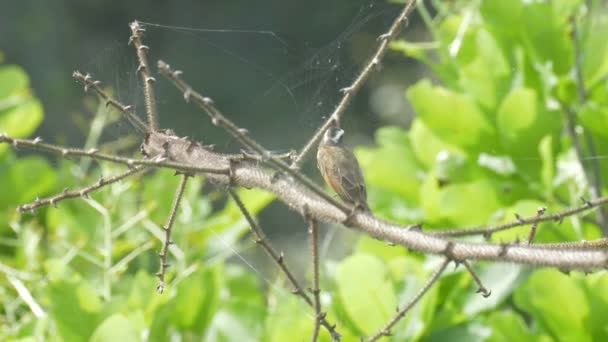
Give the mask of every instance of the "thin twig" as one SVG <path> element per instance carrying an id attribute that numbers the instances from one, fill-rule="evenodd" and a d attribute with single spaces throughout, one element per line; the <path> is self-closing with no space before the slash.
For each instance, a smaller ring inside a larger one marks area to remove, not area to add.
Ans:
<path id="1" fill-rule="evenodd" d="M 84 85 L 85 94 L 89 89 L 93 89 L 105 102 L 106 107 L 111 105 L 122 113 L 131 123 L 136 129 L 142 133 L 148 132 L 148 127 L 133 111 L 133 106 L 123 104 L 114 99 L 105 92 L 99 85 L 101 81 L 94 80 L 90 74 L 84 75 L 78 71 L 73 71 L 72 77 Z"/>
<path id="2" fill-rule="evenodd" d="M 75 148 L 68 148 L 56 145 L 42 143 L 42 138 L 36 138 L 32 140 L 28 139 L 23 139 L 13 138 L 3 133 L 0 133 L 0 143 L 9 143 L 15 148 L 23 147 L 58 154 L 64 157 L 74 156 L 87 157 L 98 160 L 102 160 L 132 167 L 140 165 L 145 166 L 172 169 L 178 171 L 192 173 L 202 173 L 228 175 L 231 173 L 229 168 L 200 167 L 195 165 L 178 162 L 174 162 L 168 161 L 161 156 L 151 159 L 136 159 L 116 156 L 108 154 L 100 153 L 98 149 L 92 149 L 86 150 Z"/>
<path id="3" fill-rule="evenodd" d="M 326 121 L 317 131 L 307 144 L 303 148 L 299 155 L 295 158 L 291 166 L 293 169 L 298 169 L 307 156 L 319 141 L 324 133 L 334 122 L 339 123 L 341 117 L 356 94 L 369 77 L 371 73 L 380 63 L 388 49 L 390 41 L 395 38 L 407 22 L 407 17 L 414 7 L 416 0 L 409 0 L 405 5 L 401 12 L 394 21 L 387 32 L 379 36 L 378 39 L 380 42 L 376 50 L 351 85 L 341 90 L 344 94 L 341 100 L 333 112 Z"/>
<path id="4" fill-rule="evenodd" d="M 78 190 L 71 190 L 66 189 L 61 193 L 50 198 L 42 199 L 37 198 L 33 203 L 21 205 L 16 209 L 20 212 L 32 211 L 33 212 L 37 209 L 51 204 L 53 207 L 57 207 L 57 203 L 63 200 L 78 197 L 88 198 L 89 193 L 99 189 L 105 186 L 127 178 L 148 168 L 144 166 L 137 166 L 123 173 L 107 178 L 101 177 L 98 181 L 93 184 Z"/>
<path id="5" fill-rule="evenodd" d="M 336 200 L 316 184 L 307 177 L 293 169 L 289 165 L 279 158 L 273 155 L 255 140 L 248 136 L 248 131 L 237 126 L 220 112 L 214 105 L 212 100 L 193 90 L 191 86 L 184 81 L 179 76 L 183 73 L 178 70 L 173 71 L 168 64 L 160 60 L 158 63 L 159 72 L 173 82 L 176 87 L 183 93 L 186 101 L 194 100 L 210 117 L 212 122 L 215 126 L 223 128 L 242 144 L 260 155 L 262 159 L 266 159 L 271 166 L 290 175 L 305 185 L 312 191 L 347 214 L 353 211 L 352 207 Z"/>
<path id="6" fill-rule="evenodd" d="M 158 121 L 156 111 L 156 106 L 153 85 L 155 78 L 151 76 L 146 54 L 149 49 L 147 46 L 143 45 L 141 39 L 145 31 L 136 20 L 130 24 L 132 34 L 129 39 L 129 45 L 133 44 L 136 50 L 139 62 L 139 65 L 137 71 L 141 76 L 142 81 L 144 85 L 144 91 L 146 107 L 146 111 L 148 118 L 148 125 L 150 130 L 154 131 L 158 130 Z"/>
<path id="7" fill-rule="evenodd" d="M 527 240 L 527 244 L 531 244 L 535 236 L 539 222 L 534 222 L 531 227 Z M 541 217 L 545 213 L 547 208 L 545 207 L 539 207 L 537 210 L 537 217 Z"/>
<path id="8" fill-rule="evenodd" d="M 486 288 L 481 281 L 481 280 L 469 263 L 467 260 L 463 260 L 465 261 L 461 261 L 461 262 L 466 268 L 473 278 L 476 283 L 478 287 L 477 293 L 480 293 L 483 297 L 487 298 L 491 295 L 491 291 Z"/>
<path id="9" fill-rule="evenodd" d="M 175 196 L 173 205 L 167 222 L 163 229 L 165 233 L 165 237 L 162 249 L 159 254 L 160 260 L 160 271 L 156 274 L 159 279 L 159 284 L 156 289 L 159 293 L 163 293 L 165 286 L 165 281 L 166 271 L 169 266 L 167 262 L 167 258 L 169 251 L 169 246 L 174 243 L 171 239 L 172 230 L 175 220 L 177 212 L 181 203 L 189 175 L 183 174 Z"/>
<path id="10" fill-rule="evenodd" d="M 309 215 L 307 210 L 305 210 L 304 215 L 308 225 L 308 232 L 310 236 L 313 271 L 313 281 L 311 291 L 313 295 L 313 307 L 315 311 L 314 327 L 311 339 L 312 342 L 317 342 L 321 320 L 326 316 L 321 310 L 320 291 L 319 280 L 320 282 L 319 265 L 318 236 L 318 222 Z"/>
<path id="11" fill-rule="evenodd" d="M 550 214 L 541 216 L 520 217 L 514 221 L 492 226 L 483 226 L 468 228 L 441 228 L 436 231 L 430 231 L 426 234 L 439 237 L 458 237 L 474 235 L 483 235 L 488 237 L 497 232 L 513 228 L 542 222 L 553 221 L 560 223 L 562 222 L 564 218 L 578 214 L 606 204 L 608 203 L 608 197 L 603 197 L 591 201 L 587 201 L 581 206 L 570 208 Z"/>
<path id="12" fill-rule="evenodd" d="M 587 100 L 587 94 L 582 71 L 583 61 L 583 51 L 580 45 L 580 40 L 578 26 L 575 18 L 572 16 L 571 23 L 572 27 L 571 36 L 575 57 L 574 72 L 577 85 L 577 91 L 579 106 L 584 106 Z M 591 198 L 594 199 L 601 197 L 602 180 L 599 162 L 597 158 L 591 158 L 591 170 L 585 173 L 590 188 Z M 603 207 L 598 208 L 598 219 L 600 228 L 604 236 L 608 236 L 608 215 Z M 591 156 L 595 156 L 596 152 L 595 143 L 593 137 L 588 129 L 585 129 L 583 133 L 586 141 L 587 147 Z M 578 159 L 582 169 L 585 170 L 583 162 L 584 158 L 580 145 L 576 150 Z M 568 118 L 576 124 L 576 115 L 569 110 Z M 579 143 L 572 135 L 573 144 Z"/>
<path id="13" fill-rule="evenodd" d="M 283 253 L 277 253 L 268 240 L 259 226 L 253 218 L 236 192 L 233 188 L 228 187 L 227 191 L 235 202 L 250 226 L 251 231 L 255 237 L 255 243 L 261 246 L 264 250 L 287 277 L 293 288 L 292 293 L 302 298 L 309 306 L 314 307 L 314 303 L 302 288 L 285 262 Z M 332 340 L 337 341 L 341 340 L 341 335 L 335 330 L 335 325 L 329 324 L 325 317 L 321 317 L 320 322 L 328 331 L 332 337 Z"/>
<path id="14" fill-rule="evenodd" d="M 445 258 L 441 265 L 418 292 L 404 307 L 400 309 L 398 308 L 396 315 L 383 327 L 374 335 L 366 340 L 368 342 L 372 342 L 377 340 L 385 336 L 390 336 L 390 331 L 393 327 L 396 324 L 402 319 L 403 319 L 408 311 L 412 309 L 415 304 L 428 292 L 433 285 L 437 282 L 441 275 L 445 270 L 450 261 L 450 258 Z"/>

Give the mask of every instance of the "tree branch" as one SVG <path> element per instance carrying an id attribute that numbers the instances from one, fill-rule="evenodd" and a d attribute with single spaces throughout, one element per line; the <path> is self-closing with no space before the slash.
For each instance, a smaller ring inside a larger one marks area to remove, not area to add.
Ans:
<path id="1" fill-rule="evenodd" d="M 320 291 L 319 281 L 320 277 L 319 272 L 319 262 L 318 239 L 318 223 L 308 214 L 308 210 L 305 208 L 304 216 L 308 224 L 308 232 L 310 236 L 313 271 L 313 279 L 311 291 L 313 295 L 313 306 L 315 311 L 314 328 L 311 340 L 313 342 L 317 341 L 319 332 L 320 324 L 325 315 L 321 310 Z"/>
<path id="2" fill-rule="evenodd" d="M 234 189 L 229 186 L 227 190 L 247 221 L 251 230 L 255 237 L 255 243 L 261 246 L 267 254 L 275 263 L 285 275 L 293 287 L 292 293 L 300 297 L 310 306 L 314 308 L 315 305 L 311 299 L 302 288 L 285 262 L 283 253 L 277 253 L 268 240 L 259 226 L 255 221 Z M 325 317 L 320 317 L 319 321 L 328 331 L 332 337 L 332 340 L 337 341 L 341 340 L 341 336 L 335 329 L 335 325 L 329 324 Z"/>
<path id="3" fill-rule="evenodd" d="M 407 17 L 415 6 L 416 0 L 409 0 L 405 5 L 403 9 L 394 21 L 388 31 L 377 38 L 380 42 L 376 50 L 366 64 L 357 77 L 350 86 L 342 89 L 343 97 L 333 112 L 326 121 L 317 131 L 294 160 L 291 166 L 294 169 L 298 169 L 304 161 L 307 156 L 319 141 L 326 130 L 331 126 L 333 122 L 339 123 L 341 115 L 343 114 L 355 95 L 370 76 L 372 71 L 378 66 L 388 49 L 390 41 L 395 38 L 407 22 Z"/>
<path id="4" fill-rule="evenodd" d="M 511 228 L 551 221 L 561 223 L 564 218 L 588 211 L 591 209 L 602 206 L 608 203 L 608 197 L 603 197 L 590 201 L 584 201 L 583 205 L 576 207 L 570 208 L 550 214 L 541 216 L 536 215 L 528 217 L 522 217 L 518 216 L 517 220 L 497 225 L 466 228 L 440 228 L 435 231 L 428 232 L 429 235 L 440 237 L 458 237 L 474 235 L 482 235 L 489 237 L 494 233 L 505 230 L 511 229 Z"/>
<path id="5" fill-rule="evenodd" d="M 166 271 L 169 266 L 167 262 L 167 258 L 169 251 L 169 246 L 174 243 L 171 239 L 172 230 L 175 220 L 177 212 L 181 203 L 189 175 L 183 174 L 175 196 L 173 205 L 167 222 L 163 229 L 165 233 L 165 238 L 161 252 L 159 253 L 160 261 L 159 272 L 156 274 L 159 279 L 159 284 L 157 287 L 157 291 L 162 294 L 165 288 L 165 281 Z"/>
<path id="6" fill-rule="evenodd" d="M 279 199 L 298 212 L 303 214 L 304 206 L 308 207 L 311 217 L 320 222 L 331 223 L 342 223 L 348 219 L 351 227 L 359 229 L 374 238 L 396 244 L 418 252 L 439 255 L 448 255 L 457 260 L 478 260 L 516 263 L 539 267 L 555 267 L 564 270 L 590 271 L 608 266 L 608 256 L 605 251 L 579 249 L 558 250 L 543 248 L 537 244 L 527 245 L 501 244 L 451 241 L 441 237 L 440 234 L 430 235 L 401 225 L 390 223 L 374 217 L 368 213 L 357 211 L 348 214 L 295 179 L 287 177 L 276 177 L 276 172 L 263 168 L 256 162 L 235 159 L 233 155 L 225 155 L 208 151 L 201 145 L 165 132 L 160 131 L 150 133 L 141 148 L 152 160 L 136 161 L 149 165 L 174 169 L 181 172 L 199 172 L 206 173 L 209 179 L 219 185 L 241 186 L 247 188 L 259 188 L 277 195 Z M 550 219 L 558 219 L 591 209 L 608 202 L 608 196 L 597 200 L 587 202 L 584 206 L 566 210 L 560 213 L 531 219 L 542 221 Z M 106 160 L 127 164 L 128 158 L 106 156 Z M 23 142 L 23 139 L 13 139 L 0 134 L 0 142 Z M 175 162 L 165 162 L 161 163 L 152 161 L 162 155 Z M 474 234 L 482 234 L 490 229 L 482 227 Z M 29 141 L 22 146 L 42 147 Z M 85 151 L 77 150 L 79 155 L 92 156 Z M 54 146 L 55 151 L 67 150 Z M 517 224 L 529 224 L 534 221 L 530 221 Z"/>
<path id="7" fill-rule="evenodd" d="M 66 189 L 61 193 L 50 198 L 42 199 L 37 198 L 33 203 L 21 205 L 16 209 L 20 212 L 33 211 L 39 208 L 49 205 L 56 207 L 58 202 L 67 199 L 82 197 L 84 198 L 88 198 L 90 192 L 92 192 L 106 186 L 127 178 L 137 173 L 147 170 L 147 167 L 143 166 L 137 166 L 125 172 L 106 179 L 102 177 L 96 182 L 93 184 L 78 190 L 71 190 Z"/>
<path id="8" fill-rule="evenodd" d="M 437 282 L 441 275 L 445 270 L 450 261 L 450 258 L 445 258 L 442 264 L 437 270 L 425 284 L 412 299 L 408 302 L 406 306 L 401 309 L 397 309 L 397 314 L 382 328 L 374 335 L 366 340 L 368 342 L 372 342 L 376 341 L 382 337 L 386 336 L 390 336 L 390 331 L 396 323 L 398 323 L 401 319 L 405 317 L 406 313 L 413 308 L 413 307 L 430 289 L 433 285 Z"/>
<path id="9" fill-rule="evenodd" d="M 132 33 L 129 39 L 129 45 L 133 44 L 136 50 L 137 56 L 139 61 L 139 65 L 137 71 L 141 76 L 142 81 L 144 85 L 144 91 L 146 107 L 146 112 L 148 116 L 148 126 L 151 131 L 156 131 L 158 128 L 158 117 L 156 111 L 156 106 L 154 92 L 152 84 L 156 82 L 155 78 L 151 76 L 146 54 L 149 49 L 147 46 L 143 45 L 141 39 L 145 31 L 136 20 L 129 25 Z"/>
<path id="10" fill-rule="evenodd" d="M 77 71 L 73 71 L 72 77 L 83 85 L 85 93 L 90 89 L 93 89 L 105 102 L 106 107 L 111 105 L 122 113 L 132 125 L 142 133 L 148 132 L 148 127 L 133 111 L 133 106 L 130 105 L 126 106 L 109 96 L 99 85 L 101 82 L 93 79 L 91 75 L 88 74 L 84 75 Z"/>

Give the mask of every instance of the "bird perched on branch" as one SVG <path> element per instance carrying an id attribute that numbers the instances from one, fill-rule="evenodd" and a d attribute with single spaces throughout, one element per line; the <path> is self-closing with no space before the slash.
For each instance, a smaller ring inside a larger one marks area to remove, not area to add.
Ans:
<path id="1" fill-rule="evenodd" d="M 325 181 L 337 194 L 344 202 L 354 205 L 357 208 L 367 212 L 370 211 L 367 201 L 367 194 L 363 175 L 358 162 L 354 154 L 343 145 L 343 140 L 344 130 L 334 125 L 328 128 L 325 132 L 322 140 L 319 145 L 317 153 L 317 165 Z"/>

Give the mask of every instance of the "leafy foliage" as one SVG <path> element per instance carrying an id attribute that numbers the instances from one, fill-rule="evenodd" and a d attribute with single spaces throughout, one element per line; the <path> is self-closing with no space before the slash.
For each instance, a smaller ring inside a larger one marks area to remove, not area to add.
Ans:
<path id="1" fill-rule="evenodd" d="M 581 12 L 582 1 L 485 0 L 476 2 L 438 2 L 438 20 L 426 21 L 437 47 L 429 51 L 427 43 L 396 41 L 392 49 L 429 66 L 437 79 L 421 79 L 404 94 L 418 114 L 409 130 L 385 126 L 376 133 L 377 146 L 356 149 L 365 174 L 375 215 L 406 223 L 425 222 L 425 230 L 511 221 L 515 214 L 533 215 L 540 205 L 555 210 L 574 203 L 588 191 L 566 127 L 566 110 L 573 110 L 583 131 L 591 134 L 599 155 L 608 153 L 608 82 L 607 16 L 598 12 L 599 1 L 586 13 Z M 189 183 L 173 238 L 169 292 L 159 295 L 154 291 L 162 224 L 167 216 L 178 179 L 161 170 L 141 180 L 128 180 L 97 191 L 91 199 L 61 202 L 60 209 L 46 208 L 32 214 L 16 214 L 14 206 L 74 186 L 74 178 L 86 185 L 102 175 L 117 174 L 121 168 L 104 164 L 83 176 L 87 164 L 60 160 L 54 165 L 41 156 L 16 157 L 15 152 L 0 144 L 0 299 L 4 304 L 0 316 L 0 340 L 101 341 L 165 341 L 171 339 L 221 341 L 282 341 L 308 338 L 312 331 L 313 312 L 278 280 L 263 280 L 246 267 L 227 262 L 229 246 L 249 246 L 246 222 L 234 204 L 220 202 L 216 193 L 200 195 L 205 182 L 198 177 Z M 479 274 L 493 295 L 487 299 L 475 294 L 475 285 L 463 268 L 451 270 L 393 330 L 391 340 L 579 341 L 607 339 L 603 321 L 608 309 L 608 278 L 605 274 L 565 275 L 556 270 L 532 271 L 518 266 L 481 264 Z M 349 256 L 337 262 L 322 262 L 323 309 L 347 342 L 374 333 L 394 315 L 394 309 L 412 297 L 437 266 L 439 259 L 419 255 L 361 236 Z M 18 137 L 30 136 L 43 119 L 42 106 L 30 93 L 27 75 L 17 66 L 0 66 L 0 131 Z M 590 240 L 601 236 L 597 226 L 576 216 L 560 224 L 540 224 L 537 242 Z M 242 189 L 241 197 L 254 215 L 262 210 L 274 199 L 269 194 Z M 575 78 L 576 48 L 572 36 L 575 23 L 581 44 L 583 85 Z M 509 241 L 527 235 L 526 227 L 492 235 L 492 241 Z M 114 115 L 102 106 L 97 112 L 98 117 Z M 602 179 L 608 179 L 608 170 L 602 165 Z M 331 340 L 326 331 L 321 331 L 321 340 Z M 425 8 L 420 8 L 423 18 L 428 18 Z M 578 95 L 581 86 L 587 98 Z"/>

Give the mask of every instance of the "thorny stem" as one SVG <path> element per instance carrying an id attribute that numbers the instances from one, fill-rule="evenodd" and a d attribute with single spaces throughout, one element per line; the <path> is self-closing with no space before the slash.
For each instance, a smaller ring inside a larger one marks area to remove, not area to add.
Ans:
<path id="1" fill-rule="evenodd" d="M 461 262 L 466 268 L 473 278 L 476 283 L 478 287 L 477 293 L 479 293 L 485 298 L 489 297 L 491 295 L 491 291 L 486 288 L 483 284 L 481 280 L 472 267 L 468 261 L 465 260 Z"/>
<path id="2" fill-rule="evenodd" d="M 275 263 L 286 276 L 293 287 L 292 293 L 302 298 L 309 306 L 314 307 L 314 303 L 313 302 L 303 289 L 285 262 L 283 253 L 277 253 L 268 240 L 259 226 L 253 218 L 236 192 L 232 187 L 228 187 L 227 191 L 233 199 L 247 221 L 251 231 L 254 234 L 255 238 L 254 242 L 262 247 L 267 254 Z M 332 341 L 338 341 L 341 339 L 341 335 L 335 330 L 335 325 L 332 325 L 327 321 L 325 317 L 320 317 L 320 324 L 326 328 L 332 337 Z"/>
<path id="3" fill-rule="evenodd" d="M 537 229 L 539 222 L 534 222 L 531 227 L 527 240 L 527 243 L 530 244 L 533 242 Z M 537 209 L 537 217 L 541 217 L 546 211 L 546 207 L 541 207 Z"/>
<path id="4" fill-rule="evenodd" d="M 574 72 L 577 84 L 577 90 L 579 105 L 582 106 L 587 102 L 587 96 L 582 69 L 583 60 L 584 56 L 580 44 L 580 40 L 577 22 L 574 16 L 571 21 L 572 25 L 571 40 L 572 38 L 575 57 Z M 590 188 L 591 198 L 594 199 L 601 197 L 601 189 L 602 183 L 600 166 L 597 158 L 591 158 L 591 171 L 584 171 Z M 598 219 L 600 228 L 604 236 L 608 238 L 608 215 L 604 207 L 598 208 Z M 584 135 L 590 155 L 595 156 L 596 150 L 593 137 L 588 129 L 584 129 Z M 576 149 L 578 159 L 582 169 L 585 170 L 583 162 L 584 156 L 582 153 L 582 149 L 579 145 Z M 573 122 L 569 125 L 575 125 L 576 119 L 575 115 L 570 109 L 568 112 L 568 120 Z M 573 140 L 573 144 L 581 144 L 573 134 L 577 134 L 569 127 L 569 132 Z"/>
<path id="5" fill-rule="evenodd" d="M 146 111 L 148 118 L 148 125 L 150 130 L 154 131 L 158 130 L 158 123 L 153 85 L 156 81 L 154 77 L 151 76 L 146 54 L 149 49 L 147 46 L 143 45 L 141 39 L 145 30 L 136 20 L 130 24 L 132 34 L 129 39 L 129 45 L 134 44 L 139 61 L 139 65 L 137 71 L 141 76 L 142 81 L 144 84 L 144 90 L 146 107 Z"/>
<path id="6" fill-rule="evenodd" d="M 407 17 L 415 6 L 415 0 L 409 0 L 401 12 L 394 21 L 388 31 L 377 38 L 380 42 L 376 50 L 351 85 L 342 89 L 343 97 L 333 112 L 326 121 L 317 131 L 307 144 L 303 148 L 299 155 L 296 157 L 291 166 L 294 169 L 298 169 L 301 165 L 307 156 L 319 141 L 324 133 L 334 122 L 339 123 L 341 115 L 343 114 L 356 94 L 379 64 L 386 53 L 388 49 L 390 41 L 393 40 L 407 23 Z"/>
<path id="7" fill-rule="evenodd" d="M 494 233 L 513 228 L 542 222 L 553 221 L 560 223 L 562 222 L 564 218 L 578 214 L 603 205 L 608 203 L 608 197 L 603 197 L 590 201 L 584 201 L 583 205 L 546 215 L 540 216 L 520 217 L 514 221 L 492 226 L 482 226 L 470 228 L 452 228 L 438 229 L 437 231 L 427 232 L 430 235 L 440 237 L 458 237 L 474 235 L 482 235 L 489 237 Z"/>
<path id="8" fill-rule="evenodd" d="M 386 336 L 390 336 L 390 331 L 393 327 L 396 324 L 402 319 L 404 318 L 408 311 L 412 309 L 415 304 L 428 292 L 433 285 L 437 282 L 441 275 L 445 270 L 450 261 L 450 258 L 445 258 L 442 264 L 437 270 L 413 298 L 408 302 L 406 306 L 401 309 L 398 308 L 396 315 L 383 327 L 374 335 L 367 339 L 366 342 L 371 342 L 376 341 L 382 337 Z"/>
<path id="9" fill-rule="evenodd" d="M 161 252 L 159 253 L 160 261 L 160 269 L 157 275 L 159 279 L 159 284 L 157 287 L 157 291 L 162 294 L 165 288 L 165 281 L 166 271 L 169 266 L 167 262 L 167 258 L 169 251 L 169 246 L 174 243 L 171 239 L 172 230 L 175 220 L 185 189 L 188 179 L 190 175 L 183 174 L 175 196 L 174 201 L 167 223 L 163 228 L 165 235 L 163 246 Z"/>
<path id="10" fill-rule="evenodd" d="M 96 149 L 85 150 L 76 148 L 69 148 L 43 143 L 41 138 L 36 138 L 32 140 L 26 139 L 19 139 L 10 137 L 3 133 L 0 133 L 0 143 L 7 143 L 12 144 L 14 148 L 22 147 L 59 154 L 64 157 L 73 156 L 88 157 L 94 159 L 107 161 L 132 167 L 139 165 L 151 167 L 167 168 L 182 172 L 230 175 L 230 168 L 214 168 L 200 167 L 193 165 L 183 163 L 166 161 L 164 158 L 144 159 L 137 159 L 122 157 L 101 153 Z"/>
<path id="11" fill-rule="evenodd" d="M 423 253 L 448 256 L 456 260 L 479 260 L 516 263 L 539 267 L 556 267 L 566 271 L 579 270 L 586 272 L 603 268 L 608 265 L 608 254 L 602 250 L 591 250 L 581 243 L 581 248 L 574 247 L 566 249 L 544 248 L 536 244 L 526 245 L 451 241 L 431 234 L 425 233 L 379 219 L 365 213 L 353 212 L 350 217 L 351 227 L 361 229 L 371 237 Z M 297 180 L 286 177 L 276 178 L 276 173 L 266 169 L 254 163 L 235 163 L 224 172 L 208 173 L 207 178 L 219 185 L 244 186 L 250 188 L 259 188 L 273 193 L 292 208 L 301 212 L 304 205 L 309 207 L 311 215 L 320 222 L 333 223 L 345 222 L 345 214 L 335 206 L 320 198 Z M 204 158 L 193 161 L 186 148 L 182 151 L 172 149 L 171 160 L 194 162 L 197 170 L 229 164 L 233 156 L 215 153 L 211 158 Z M 150 139 L 145 140 L 146 148 L 152 151 L 162 151 L 166 143 L 187 144 L 184 139 L 158 132 L 152 132 Z M 594 208 L 608 201 L 608 196 L 592 202 L 586 201 L 584 207 L 568 209 L 556 215 L 547 215 L 535 220 L 558 219 Z M 175 163 L 175 167 L 161 165 L 183 173 L 187 164 Z M 15 142 L 12 138 L 0 134 L 0 142 Z M 474 234 L 482 234 L 488 231 L 487 227 L 479 227 L 481 231 Z M 531 224 L 522 219 L 517 225 Z M 32 146 L 38 146 L 33 142 L 27 141 Z"/>
<path id="12" fill-rule="evenodd" d="M 313 295 L 313 306 L 315 311 L 314 328 L 311 340 L 313 342 L 317 342 L 321 320 L 325 315 L 321 310 L 320 292 L 319 279 L 320 281 L 319 266 L 318 234 L 318 222 L 311 217 L 305 208 L 304 216 L 308 224 L 308 232 L 310 236 L 313 271 L 313 282 L 311 291 Z"/>
<path id="13" fill-rule="evenodd" d="M 599 239 L 597 240 L 588 241 L 572 242 L 549 243 L 535 244 L 531 245 L 537 248 L 554 249 L 573 249 L 571 250 L 580 249 L 608 249 L 608 239 Z"/>
<path id="14" fill-rule="evenodd" d="M 105 186 L 127 178 L 135 174 L 143 171 L 148 168 L 144 166 L 137 166 L 125 172 L 106 179 L 102 177 L 96 182 L 93 184 L 78 190 L 71 190 L 66 189 L 61 193 L 52 197 L 44 199 L 37 199 L 31 204 L 20 205 L 17 209 L 19 212 L 34 211 L 39 208 L 49 205 L 56 207 L 58 202 L 67 199 L 81 197 L 88 199 L 89 193 L 99 189 Z"/>
<path id="15" fill-rule="evenodd" d="M 172 69 L 167 63 L 159 60 L 158 65 L 160 73 L 171 80 L 174 84 L 184 95 L 186 101 L 194 100 L 210 117 L 212 122 L 215 126 L 223 128 L 236 139 L 244 145 L 259 154 L 262 159 L 267 159 L 268 162 L 277 169 L 286 173 L 295 178 L 308 187 L 312 191 L 345 213 L 349 213 L 353 211 L 351 207 L 343 203 L 336 200 L 311 180 L 296 170 L 293 169 L 281 159 L 273 155 L 256 141 L 247 135 L 247 130 L 240 128 L 222 114 L 214 105 L 211 99 L 203 96 L 192 89 L 192 87 L 180 78 L 181 71 Z"/>
<path id="16" fill-rule="evenodd" d="M 134 126 L 139 131 L 143 133 L 147 132 L 148 128 L 144 122 L 133 112 L 133 106 L 129 105 L 126 106 L 109 96 L 99 85 L 100 81 L 93 79 L 91 75 L 88 74 L 84 75 L 78 71 L 74 71 L 72 75 L 74 79 L 75 79 L 84 85 L 85 94 L 89 89 L 93 89 L 105 102 L 106 107 L 111 105 L 122 113 Z"/>

